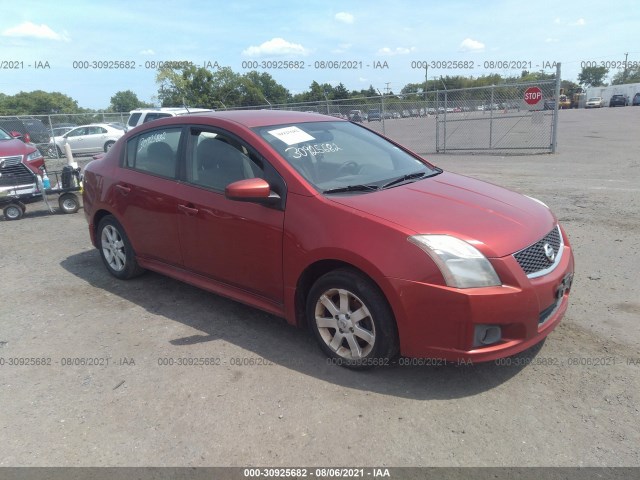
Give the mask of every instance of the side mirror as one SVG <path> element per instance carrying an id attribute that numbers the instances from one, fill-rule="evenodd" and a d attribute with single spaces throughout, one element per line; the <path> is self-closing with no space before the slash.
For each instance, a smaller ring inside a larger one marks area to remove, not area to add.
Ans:
<path id="1" fill-rule="evenodd" d="M 270 204 L 277 203 L 280 199 L 279 195 L 271 191 L 269 184 L 264 179 L 258 178 L 253 178 L 236 181 L 226 186 L 225 191 L 225 197 L 231 200 Z"/>

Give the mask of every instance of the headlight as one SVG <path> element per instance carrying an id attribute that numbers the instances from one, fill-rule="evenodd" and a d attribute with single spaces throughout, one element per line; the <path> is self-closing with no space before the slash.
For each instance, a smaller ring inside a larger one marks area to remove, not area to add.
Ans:
<path id="1" fill-rule="evenodd" d="M 37 150 L 27 155 L 26 159 L 27 161 L 31 161 L 42 157 L 42 154 Z"/>
<path id="2" fill-rule="evenodd" d="M 447 235 L 417 235 L 408 237 L 408 241 L 416 245 L 428 254 L 438 266 L 448 286 L 459 288 L 467 288 L 499 286 L 501 282 L 492 266 L 485 256 L 474 247 L 468 243 L 455 237 Z"/>

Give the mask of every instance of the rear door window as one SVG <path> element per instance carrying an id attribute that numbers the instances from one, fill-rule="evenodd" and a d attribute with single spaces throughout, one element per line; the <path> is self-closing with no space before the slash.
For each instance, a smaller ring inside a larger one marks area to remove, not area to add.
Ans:
<path id="1" fill-rule="evenodd" d="M 182 127 L 173 127 L 153 130 L 134 137 L 129 140 L 127 144 L 127 150 L 125 162 L 126 166 L 133 169 L 169 178 L 176 178 L 176 172 L 177 160 L 180 149 L 182 136 Z"/>

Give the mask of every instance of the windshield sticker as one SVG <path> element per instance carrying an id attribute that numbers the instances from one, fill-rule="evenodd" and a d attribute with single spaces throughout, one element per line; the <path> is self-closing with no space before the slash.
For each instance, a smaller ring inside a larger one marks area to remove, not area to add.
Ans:
<path id="1" fill-rule="evenodd" d="M 295 126 L 292 126 L 268 131 L 268 133 L 274 136 L 288 145 L 294 145 L 299 143 L 311 141 L 316 139 L 310 135 L 299 128 Z"/>
<path id="2" fill-rule="evenodd" d="M 289 147 L 284 151 L 288 154 L 293 158 L 298 159 L 302 157 L 313 156 L 326 153 L 332 153 L 337 152 L 343 150 L 334 143 L 323 143 L 321 144 L 316 144 L 306 145 L 302 147 Z"/>

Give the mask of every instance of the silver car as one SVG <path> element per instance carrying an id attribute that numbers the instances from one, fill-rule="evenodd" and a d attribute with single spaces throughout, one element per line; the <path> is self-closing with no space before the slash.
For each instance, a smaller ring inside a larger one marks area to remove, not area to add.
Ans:
<path id="1" fill-rule="evenodd" d="M 69 143 L 72 153 L 83 153 L 106 152 L 125 132 L 124 128 L 116 124 L 101 123 L 103 124 L 92 124 L 74 128 L 63 135 L 59 136 L 53 138 L 53 142 L 56 146 L 59 155 L 63 154 L 65 144 Z"/>

